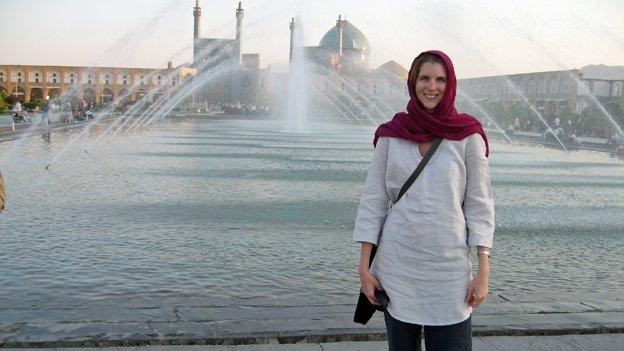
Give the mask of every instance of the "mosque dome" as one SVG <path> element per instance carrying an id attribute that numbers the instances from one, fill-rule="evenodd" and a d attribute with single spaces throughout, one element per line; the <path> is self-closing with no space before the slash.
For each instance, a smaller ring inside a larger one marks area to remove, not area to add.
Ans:
<path id="1" fill-rule="evenodd" d="M 391 60 L 382 65 L 374 71 L 376 74 L 387 76 L 403 79 L 407 79 L 409 73 L 407 69 L 395 61 Z"/>
<path id="2" fill-rule="evenodd" d="M 369 52 L 370 48 L 369 42 L 361 31 L 347 20 L 343 20 L 343 50 L 360 50 L 366 54 Z M 319 46 L 331 51 L 339 51 L 339 33 L 338 29 L 335 25 L 324 35 L 320 42 Z"/>

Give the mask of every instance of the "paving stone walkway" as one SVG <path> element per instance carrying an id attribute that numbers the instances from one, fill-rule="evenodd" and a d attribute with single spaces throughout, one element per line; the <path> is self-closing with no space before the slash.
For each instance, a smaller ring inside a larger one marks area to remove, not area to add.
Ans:
<path id="1" fill-rule="evenodd" d="M 303 344 L 304 349 L 317 350 L 323 345 L 323 350 L 350 342 L 366 341 L 361 345 L 375 345 L 377 350 L 386 338 L 383 319 L 379 313 L 365 327 L 351 322 L 355 301 L 309 301 L 267 299 L 258 300 L 172 299 L 155 301 L 154 300 L 124 300 L 31 302 L 0 300 L 0 347 L 106 347 L 163 345 L 169 351 L 173 345 L 244 345 L 273 344 L 268 346 Z M 624 329 L 624 298 L 612 294 L 597 293 L 593 294 L 570 294 L 559 296 L 535 295 L 495 295 L 473 315 L 473 329 L 476 339 L 481 338 L 488 343 L 496 343 L 496 337 L 515 337 L 510 340 L 524 340 L 516 337 L 538 337 L 534 340 L 575 340 L 580 343 L 584 340 L 610 340 L 621 346 Z M 218 348 L 203 348 L 209 350 L 240 350 L 229 346 Z M 578 340 L 572 335 L 584 335 Z M 555 337 L 548 339 L 539 339 L 543 336 Z"/>

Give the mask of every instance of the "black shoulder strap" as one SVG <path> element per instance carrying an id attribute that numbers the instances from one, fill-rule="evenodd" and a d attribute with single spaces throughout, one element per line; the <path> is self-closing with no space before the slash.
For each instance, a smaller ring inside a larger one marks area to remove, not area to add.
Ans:
<path id="1" fill-rule="evenodd" d="M 436 150 L 442 142 L 442 138 L 436 138 L 426 154 L 420 162 L 415 170 L 412 174 L 408 179 L 400 191 L 398 195 L 397 199 L 394 203 L 398 202 L 400 198 L 404 195 L 418 177 Z"/>

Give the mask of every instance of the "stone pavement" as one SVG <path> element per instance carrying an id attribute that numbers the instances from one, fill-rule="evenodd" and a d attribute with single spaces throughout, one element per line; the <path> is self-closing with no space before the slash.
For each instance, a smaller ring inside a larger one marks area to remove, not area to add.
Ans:
<path id="1" fill-rule="evenodd" d="M 622 351 L 624 347 L 624 334 L 587 334 L 583 335 L 543 336 L 507 336 L 475 337 L 473 341 L 473 351 L 516 351 L 521 350 L 544 351 L 592 350 L 601 351 Z M 276 344 L 254 345 L 238 345 L 234 346 L 214 345 L 176 346 L 171 345 L 163 346 L 109 347 L 103 348 L 18 348 L 5 349 L 9 351 L 101 351 L 229 351 L 383 351 L 387 350 L 387 343 L 383 341 L 355 342 L 344 342 L 313 344 Z"/>
<path id="2" fill-rule="evenodd" d="M 144 346 L 136 350 L 176 350 L 173 345 L 246 345 L 242 346 L 201 346 L 197 348 L 186 346 L 179 350 L 376 350 L 385 348 L 385 329 L 379 312 L 367 326 L 355 325 L 352 320 L 355 297 L 340 301 L 335 299 L 310 301 L 264 299 L 260 300 L 224 300 L 187 298 L 160 300 L 131 300 L 127 299 L 88 301 L 69 300 L 49 302 L 0 300 L 0 347 L 101 347 Z M 592 294 L 568 294 L 560 296 L 495 294 L 473 314 L 473 329 L 475 337 L 475 349 L 500 349 L 498 345 L 516 345 L 515 349 L 526 349 L 527 344 L 533 345 L 530 349 L 538 349 L 539 345 L 554 345 L 549 349 L 584 349 L 609 350 L 612 344 L 622 351 L 624 327 L 624 298 L 611 294 L 596 293 Z"/>

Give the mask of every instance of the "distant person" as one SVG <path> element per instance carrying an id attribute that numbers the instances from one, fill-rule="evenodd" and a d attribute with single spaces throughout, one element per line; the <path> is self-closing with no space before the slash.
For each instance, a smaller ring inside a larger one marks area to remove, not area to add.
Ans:
<path id="1" fill-rule="evenodd" d="M 41 136 L 43 140 L 46 144 L 50 144 L 51 142 L 51 133 L 48 129 L 48 131 L 42 133 Z"/>
<path id="2" fill-rule="evenodd" d="M 552 132 L 553 134 L 559 138 L 562 138 L 565 132 L 565 130 L 561 127 L 556 127 Z"/>
<path id="3" fill-rule="evenodd" d="M 510 123 L 507 127 L 505 131 L 505 133 L 508 137 L 513 136 L 514 133 L 516 128 L 514 128 L 514 124 L 512 123 Z"/>
<path id="4" fill-rule="evenodd" d="M 427 350 L 472 350 L 471 312 L 484 302 L 489 291 L 489 263 L 494 231 L 494 205 L 488 169 L 488 142 L 480 122 L 472 116 L 458 113 L 455 108 L 457 81 L 452 63 L 446 54 L 439 51 L 428 51 L 420 54 L 412 63 L 407 82 L 410 97 L 406 112 L 396 114 L 392 120 L 378 127 L 373 142 L 375 148 L 372 162 L 362 193 L 355 223 L 353 238 L 362 245 L 359 272 L 363 290 L 371 303 L 379 305 L 374 290 L 384 290 L 389 298 L 384 314 L 390 351 L 407 350 L 420 350 L 422 329 Z M 438 138 L 443 140 L 423 171 L 402 198 L 389 209 L 389 201 L 395 201 L 400 190 L 429 149 Z M 471 270 L 470 256 L 472 250 L 476 250 L 478 261 L 478 273 L 473 277 Z M 369 258 L 373 245 L 378 245 L 376 255 L 369 270 Z M 383 233 L 378 243 L 378 234 L 383 227 Z"/>
<path id="5" fill-rule="evenodd" d="M 6 191 L 2 174 L 0 171 L 0 212 L 1 214 L 4 210 L 6 202 Z"/>
<path id="6" fill-rule="evenodd" d="M 611 135 L 607 141 L 607 145 L 611 146 L 614 150 L 623 145 L 624 145 L 624 137 L 620 135 L 617 131 L 614 131 Z"/>

